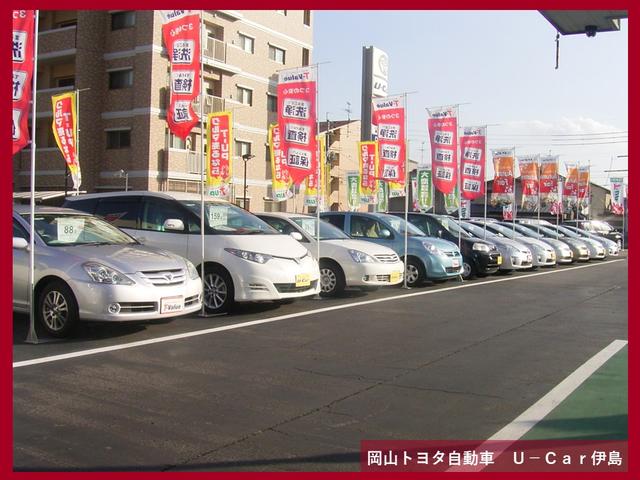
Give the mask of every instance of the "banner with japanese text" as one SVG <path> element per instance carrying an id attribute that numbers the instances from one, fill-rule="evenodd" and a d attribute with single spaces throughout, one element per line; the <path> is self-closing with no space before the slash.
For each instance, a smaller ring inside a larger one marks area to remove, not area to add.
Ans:
<path id="1" fill-rule="evenodd" d="M 360 192 L 361 202 L 367 204 L 371 204 L 376 202 L 378 162 L 379 164 L 378 153 L 378 142 L 374 141 L 368 141 L 364 142 L 358 142 L 359 169 L 360 179 Z"/>
<path id="2" fill-rule="evenodd" d="M 32 82 L 34 67 L 34 44 L 35 10 L 13 10 L 12 33 L 12 155 L 16 154 L 29 143 L 28 119 L 33 87 Z"/>
<path id="3" fill-rule="evenodd" d="M 305 180 L 305 189 L 304 204 L 307 206 L 317 206 L 318 200 L 318 192 L 317 171 L 310 173 Z M 326 163 L 321 161 L 320 164 L 320 182 L 321 187 L 320 194 L 320 206 L 322 212 L 325 208 L 325 192 L 324 192 L 326 168 L 324 168 Z M 326 154 L 325 147 L 326 143 L 324 134 L 321 134 L 318 139 L 320 151 L 320 158 L 321 160 L 326 158 Z"/>
<path id="4" fill-rule="evenodd" d="M 273 124 L 269 126 L 268 137 L 270 151 L 270 155 L 272 179 L 272 198 L 274 202 L 278 202 L 285 201 L 292 196 L 290 189 L 291 182 L 288 168 L 282 147 L 280 128 L 278 124 Z"/>
<path id="5" fill-rule="evenodd" d="M 533 212 L 537 211 L 539 199 L 539 154 L 532 154 L 528 155 L 518 155 L 517 159 L 520 171 L 520 180 L 522 189 L 521 210 L 528 212 Z"/>
<path id="6" fill-rule="evenodd" d="M 457 108 L 452 106 L 435 109 L 427 109 L 429 114 L 428 127 L 431 147 L 433 182 L 435 189 L 445 194 L 450 194 L 457 185 L 457 171 L 458 167 L 457 160 Z"/>
<path id="7" fill-rule="evenodd" d="M 387 181 L 390 191 L 402 191 L 405 183 L 405 157 L 406 153 L 405 138 L 405 111 L 404 98 L 400 96 L 375 99 L 372 102 L 372 125 L 377 131 L 379 167 L 377 175 L 379 179 Z"/>
<path id="8" fill-rule="evenodd" d="M 586 166 L 580 166 L 578 170 L 578 202 L 581 209 L 581 214 L 587 215 L 590 201 L 590 166 L 588 165 Z"/>
<path id="9" fill-rule="evenodd" d="M 623 215 L 625 211 L 624 198 L 625 200 L 625 191 L 624 178 L 620 177 L 610 177 L 611 197 L 611 212 L 615 215 Z"/>
<path id="10" fill-rule="evenodd" d="M 444 207 L 447 214 L 451 214 L 457 210 L 459 205 L 459 201 L 458 188 L 456 184 L 452 192 L 448 194 L 444 194 Z"/>
<path id="11" fill-rule="evenodd" d="M 492 150 L 494 170 L 494 178 L 490 203 L 493 206 L 503 206 L 513 204 L 515 199 L 514 180 L 514 148 L 509 149 L 496 149 Z"/>
<path id="12" fill-rule="evenodd" d="M 564 182 L 563 197 L 565 204 L 565 208 L 568 209 L 574 208 L 577 204 L 578 196 L 578 166 L 576 162 L 565 162 L 566 173 L 566 177 Z"/>
<path id="13" fill-rule="evenodd" d="M 164 43 L 170 62 L 170 104 L 167 113 L 167 121 L 170 131 L 178 137 L 184 140 L 199 121 L 198 116 L 193 108 L 192 102 L 200 95 L 200 20 L 198 12 L 194 10 L 160 10 L 163 18 L 162 33 Z"/>
<path id="14" fill-rule="evenodd" d="M 432 173 L 431 168 L 422 167 L 418 167 L 417 172 L 417 208 L 422 211 L 427 211 L 433 208 L 433 196 Z"/>
<path id="15" fill-rule="evenodd" d="M 557 187 L 557 201 L 550 205 L 549 213 L 558 216 L 563 214 L 564 210 L 563 194 L 564 190 L 563 179 L 559 176 Z"/>
<path id="16" fill-rule="evenodd" d="M 351 172 L 347 172 L 346 176 L 347 184 L 347 199 L 348 209 L 351 211 L 356 211 L 360 207 L 359 178 L 359 174 L 356 170 Z"/>
<path id="17" fill-rule="evenodd" d="M 540 201 L 540 212 L 554 212 L 559 210 L 558 204 L 560 200 L 560 191 L 558 187 L 558 155 L 549 155 L 540 157 L 540 179 L 539 183 Z"/>
<path id="18" fill-rule="evenodd" d="M 485 191 L 485 171 L 486 131 L 486 127 L 464 127 L 463 134 L 460 139 L 461 165 L 461 195 L 463 199 L 473 200 L 484 195 Z"/>
<path id="19" fill-rule="evenodd" d="M 280 129 L 282 147 L 290 177 L 294 184 L 300 185 L 307 176 L 316 173 L 318 158 L 316 135 L 317 125 L 316 95 L 317 89 L 315 67 L 303 67 L 299 68 L 280 71 L 277 90 L 278 94 L 278 122 Z"/>
<path id="20" fill-rule="evenodd" d="M 208 115 L 207 129 L 206 179 L 207 195 L 220 198 L 228 198 L 230 191 L 230 185 L 232 181 L 233 167 L 233 151 L 232 147 L 233 139 L 233 125 L 231 112 L 216 112 Z"/>
<path id="21" fill-rule="evenodd" d="M 76 96 L 75 92 L 69 92 L 52 96 L 53 119 L 52 128 L 56 142 L 64 158 L 72 178 L 74 189 L 79 190 L 81 183 L 81 174 L 77 152 L 77 128 L 76 105 Z"/>
<path id="22" fill-rule="evenodd" d="M 418 171 L 414 170 L 410 172 L 410 180 L 411 190 L 410 188 L 411 193 L 410 206 L 409 208 L 413 211 L 418 211 L 417 186 L 417 172 Z"/>
<path id="23" fill-rule="evenodd" d="M 460 201 L 460 218 L 463 219 L 470 219 L 471 217 L 471 200 L 462 198 Z"/>

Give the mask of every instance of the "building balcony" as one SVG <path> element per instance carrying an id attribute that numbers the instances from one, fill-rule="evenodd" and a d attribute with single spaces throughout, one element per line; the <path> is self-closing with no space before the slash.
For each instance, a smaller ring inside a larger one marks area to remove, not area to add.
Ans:
<path id="1" fill-rule="evenodd" d="M 71 50 L 75 56 L 77 27 L 75 25 L 67 27 L 52 29 L 39 32 L 38 39 L 38 58 L 39 62 L 48 61 L 61 57 L 69 56 Z"/>
<path id="2" fill-rule="evenodd" d="M 204 95 L 203 113 L 206 115 L 217 112 L 221 112 L 225 110 L 225 99 L 218 97 L 210 95 Z M 200 112 L 200 100 L 198 96 L 193 103 L 194 110 L 198 113 Z"/>

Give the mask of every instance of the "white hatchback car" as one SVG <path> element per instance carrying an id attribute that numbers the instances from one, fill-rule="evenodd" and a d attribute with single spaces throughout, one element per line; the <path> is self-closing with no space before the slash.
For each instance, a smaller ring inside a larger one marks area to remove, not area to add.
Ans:
<path id="1" fill-rule="evenodd" d="M 366 290 L 371 290 L 381 286 L 394 285 L 402 282 L 404 267 L 397 254 L 389 248 L 366 241 L 352 239 L 341 230 L 327 222 L 320 221 L 320 251 L 321 295 L 326 296 L 336 295 L 348 287 L 356 287 Z M 317 218 L 308 215 L 289 213 L 276 213 L 271 212 L 255 214 L 281 233 L 289 234 L 301 242 L 313 256 L 317 256 Z"/>
<path id="2" fill-rule="evenodd" d="M 235 302 L 287 300 L 319 294 L 319 264 L 298 242 L 288 235 L 282 235 L 254 215 L 226 201 L 206 199 L 204 207 L 204 304 L 209 313 L 227 312 Z M 90 194 L 67 198 L 66 206 L 98 215 L 137 238 L 143 243 L 171 251 L 192 261 L 202 275 L 201 195 L 171 192 L 130 191 Z"/>
<path id="3" fill-rule="evenodd" d="M 35 213 L 34 259 L 35 263 L 33 304 L 36 318 L 50 335 L 60 337 L 67 335 L 79 320 L 122 321 L 147 320 L 172 317 L 198 311 L 201 307 L 202 282 L 193 264 L 178 255 L 139 243 L 133 238 L 97 217 L 73 210 L 50 207 L 37 207 Z M 29 312 L 31 304 L 29 278 L 30 256 L 29 248 L 30 210 L 29 206 L 15 206 L 13 214 L 13 309 L 20 312 Z"/>

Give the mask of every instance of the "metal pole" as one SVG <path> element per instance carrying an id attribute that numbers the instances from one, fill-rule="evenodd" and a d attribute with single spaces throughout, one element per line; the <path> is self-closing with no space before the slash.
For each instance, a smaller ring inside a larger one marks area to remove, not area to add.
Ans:
<path id="1" fill-rule="evenodd" d="M 623 208 L 622 237 L 622 250 L 626 249 L 625 248 L 625 222 L 627 206 L 626 197 L 625 198 L 626 193 L 626 189 L 624 183 L 622 185 L 623 191 L 622 200 Z"/>
<path id="2" fill-rule="evenodd" d="M 38 339 L 35 329 L 34 280 L 35 272 L 35 176 L 36 152 L 36 136 L 37 72 L 38 44 L 39 16 L 39 9 L 34 12 L 35 17 L 34 22 L 35 25 L 33 34 L 34 42 L 33 58 L 32 99 L 31 138 L 31 147 L 30 210 L 30 237 L 29 260 L 30 264 L 29 277 L 29 330 L 25 342 L 34 344 L 38 344 Z"/>
<path id="3" fill-rule="evenodd" d="M 488 134 L 488 124 L 485 128 L 485 132 L 484 153 L 483 158 L 485 163 L 484 166 L 484 176 L 483 180 L 484 192 L 484 238 L 486 241 L 487 231 L 486 225 L 487 221 L 487 209 L 488 191 L 488 187 L 486 179 L 486 166 L 487 162 L 486 149 Z"/>
<path id="4" fill-rule="evenodd" d="M 321 163 L 319 134 L 320 134 L 318 109 L 319 103 L 319 66 L 315 65 L 316 73 L 316 103 L 315 107 L 316 121 L 316 128 L 317 132 L 316 137 L 316 152 L 317 156 L 316 181 L 316 235 L 317 261 L 320 262 L 320 189 L 322 188 L 321 181 Z"/>
<path id="5" fill-rule="evenodd" d="M 458 247 L 461 251 L 461 228 L 462 230 L 461 222 L 462 220 L 461 213 L 461 162 L 462 158 L 458 158 L 457 167 L 457 178 L 458 200 Z M 456 133 L 459 137 L 460 120 L 459 109 L 459 105 L 456 105 L 456 120 L 457 118 Z M 459 142 L 456 142 L 456 155 L 459 148 Z"/>
<path id="6" fill-rule="evenodd" d="M 200 66 L 200 78 L 199 107 L 201 134 L 200 149 L 200 171 L 201 207 L 200 211 L 201 223 L 200 227 L 201 231 L 201 264 L 202 294 L 203 298 L 200 316 L 206 316 L 205 309 L 206 280 L 205 261 L 205 243 L 204 190 L 205 186 L 204 171 L 204 152 L 205 130 L 203 106 L 204 101 L 203 94 L 203 45 L 202 26 L 203 22 L 202 13 L 200 9 L 199 14 Z"/>
<path id="7" fill-rule="evenodd" d="M 539 234 L 539 229 L 541 209 L 541 194 L 540 190 L 541 182 L 541 158 L 542 157 L 538 156 L 537 171 L 538 182 L 537 191 L 537 212 L 538 228 L 538 232 Z"/>
<path id="8" fill-rule="evenodd" d="M 247 174 L 247 167 L 248 157 L 242 156 L 243 164 L 244 165 L 243 172 L 243 209 L 247 210 L 247 178 L 246 180 Z"/>
<path id="9" fill-rule="evenodd" d="M 409 143 L 407 139 L 406 141 L 408 112 L 407 94 L 403 94 L 405 114 L 404 117 L 404 132 L 405 134 L 403 139 L 405 144 L 405 205 L 404 218 L 405 222 L 404 227 L 404 262 L 405 266 L 404 271 L 404 275 L 403 288 L 408 289 L 407 278 L 408 258 L 408 215 L 409 193 L 409 183 L 410 179 L 409 172 Z"/>
<path id="10" fill-rule="evenodd" d="M 512 214 L 512 229 L 513 235 L 515 238 L 515 229 L 516 207 L 516 189 L 515 174 L 516 152 L 516 148 L 514 145 L 513 150 L 513 191 Z"/>
<path id="11" fill-rule="evenodd" d="M 80 92 L 90 90 L 90 88 L 86 88 L 82 89 L 75 89 L 76 113 L 76 159 L 79 166 L 80 152 L 80 131 L 81 133 L 80 124 L 80 117 L 81 119 L 80 110 Z M 76 185 L 76 195 L 79 195 L 79 189 L 80 185 L 78 181 L 78 185 Z M 66 188 L 66 181 L 65 186 Z"/>

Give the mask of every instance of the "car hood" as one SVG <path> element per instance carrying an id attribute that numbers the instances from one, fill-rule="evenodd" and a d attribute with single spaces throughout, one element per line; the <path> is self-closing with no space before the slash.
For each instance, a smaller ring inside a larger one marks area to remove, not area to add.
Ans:
<path id="1" fill-rule="evenodd" d="M 488 240 L 497 245 L 507 246 L 520 250 L 527 247 L 521 242 L 507 238 L 499 237 L 492 237 Z"/>
<path id="2" fill-rule="evenodd" d="M 95 262 L 111 267 L 125 274 L 142 271 L 186 268 L 184 260 L 179 256 L 169 252 L 146 245 L 76 245 L 78 246 L 58 247 L 52 250 L 52 254 L 56 256 L 56 251 L 63 252 L 68 255 L 70 260 L 75 257 L 78 263 Z"/>
<path id="3" fill-rule="evenodd" d="M 258 253 L 266 254 L 278 257 L 291 258 L 299 258 L 304 256 L 308 253 L 306 248 L 299 243 L 299 242 L 289 235 L 273 234 L 262 234 L 258 235 L 230 235 L 225 238 L 226 246 Z"/>
<path id="4" fill-rule="evenodd" d="M 564 241 L 564 242 L 577 247 L 588 247 L 586 242 L 582 240 L 574 238 L 569 237 L 565 237 L 561 240 Z"/>
<path id="5" fill-rule="evenodd" d="M 377 255 L 395 255 L 395 252 L 391 249 L 387 247 L 379 245 L 375 243 L 361 240 L 351 239 L 332 239 L 330 240 L 321 240 L 321 252 L 323 248 L 332 249 L 344 249 L 348 250 L 351 249 L 360 251 L 372 256 Z"/>
<path id="6" fill-rule="evenodd" d="M 557 248 L 568 247 L 568 244 L 563 240 L 558 239 L 554 238 L 545 237 L 544 239 L 533 239 L 536 240 L 541 241 Z"/>
<path id="7" fill-rule="evenodd" d="M 451 241 L 438 238 L 434 237 L 422 236 L 409 236 L 407 241 L 415 243 L 419 242 L 422 247 L 423 242 L 429 243 L 433 245 L 441 250 L 447 251 L 458 250 L 458 244 Z"/>
<path id="8" fill-rule="evenodd" d="M 549 242 L 534 238 L 526 237 L 522 236 L 524 237 L 518 237 L 517 241 L 522 243 L 528 246 L 534 246 L 539 248 L 546 249 L 545 250 L 550 248 L 550 246 Z"/>

